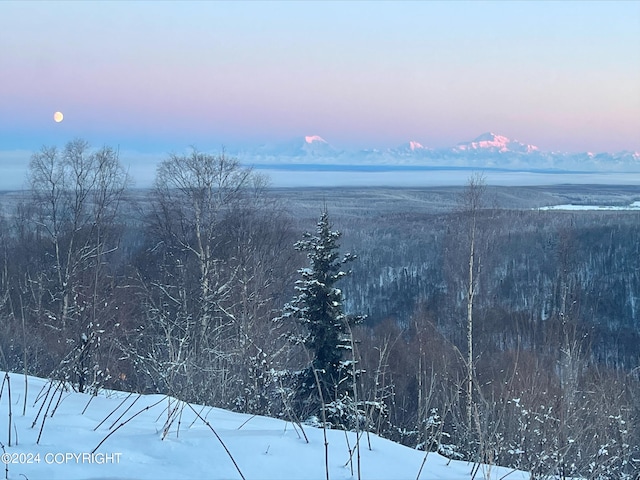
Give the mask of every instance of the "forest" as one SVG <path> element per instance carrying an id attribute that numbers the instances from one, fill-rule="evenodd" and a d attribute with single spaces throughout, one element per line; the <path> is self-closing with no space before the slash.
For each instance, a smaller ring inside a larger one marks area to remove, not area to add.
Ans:
<path id="1" fill-rule="evenodd" d="M 53 379 L 76 391 L 94 393 L 106 388 L 137 392 L 170 394 L 182 400 L 324 427 L 373 432 L 414 448 L 439 452 L 445 456 L 527 470 L 536 478 L 635 479 L 640 466 L 640 210 L 553 211 L 538 207 L 567 203 L 628 205 L 640 199 L 638 188 L 619 186 L 491 187 L 480 173 L 472 174 L 466 187 L 423 188 L 279 189 L 269 187 L 269 179 L 223 153 L 168 154 L 159 164 L 152 189 L 136 189 L 112 147 L 95 148 L 77 138 L 62 148 L 44 147 L 31 158 L 24 191 L 0 193 L 0 369 Z"/>

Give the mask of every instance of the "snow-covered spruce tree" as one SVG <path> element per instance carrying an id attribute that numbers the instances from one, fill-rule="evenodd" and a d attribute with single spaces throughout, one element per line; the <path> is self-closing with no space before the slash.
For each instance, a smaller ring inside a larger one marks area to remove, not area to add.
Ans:
<path id="1" fill-rule="evenodd" d="M 298 271 L 302 278 L 296 282 L 297 294 L 290 303 L 286 304 L 280 320 L 294 320 L 299 326 L 290 337 L 292 341 L 303 346 L 310 355 L 310 365 L 301 373 L 298 397 L 302 403 L 300 407 L 304 414 L 317 415 L 324 405 L 328 422 L 343 428 L 352 426 L 358 416 L 355 401 L 355 365 L 352 352 L 351 326 L 362 320 L 362 317 L 348 315 L 343 312 L 343 293 L 334 285 L 351 271 L 343 271 L 343 266 L 357 258 L 350 253 L 340 256 L 338 242 L 342 233 L 332 230 L 326 208 L 317 224 L 316 234 L 306 233 L 294 246 L 296 250 L 306 252 L 311 265 Z"/>

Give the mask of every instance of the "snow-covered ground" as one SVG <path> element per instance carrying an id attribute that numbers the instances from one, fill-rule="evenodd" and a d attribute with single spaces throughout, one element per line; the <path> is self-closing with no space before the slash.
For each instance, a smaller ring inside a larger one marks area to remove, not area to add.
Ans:
<path id="1" fill-rule="evenodd" d="M 24 415 L 25 377 L 18 374 L 9 374 L 10 385 L 2 373 L 3 386 L 0 401 L 0 440 L 3 450 L 1 476 L 14 480 L 63 479 L 269 479 L 308 479 L 321 480 L 326 478 L 323 429 L 304 426 L 307 442 L 299 427 L 282 420 L 235 413 L 211 407 L 191 406 L 160 395 L 141 395 L 106 391 L 95 397 L 61 390 L 44 379 L 29 377 Z M 356 444 L 356 433 L 333 430 L 327 432 L 329 477 L 333 479 L 418 479 L 434 480 L 493 479 L 521 480 L 530 478 L 528 474 L 494 466 L 479 466 L 466 462 L 449 460 L 435 453 L 429 453 L 421 470 L 425 454 L 373 435 L 363 436 L 360 441 L 360 477 L 357 468 L 357 455 L 350 456 Z"/>
<path id="2" fill-rule="evenodd" d="M 629 205 L 616 206 L 598 205 L 578 205 L 568 204 L 548 206 L 544 207 L 540 207 L 539 210 L 569 210 L 592 211 L 594 210 L 599 211 L 605 210 L 624 211 L 632 210 L 635 211 L 640 211 L 640 201 L 636 201 Z"/>

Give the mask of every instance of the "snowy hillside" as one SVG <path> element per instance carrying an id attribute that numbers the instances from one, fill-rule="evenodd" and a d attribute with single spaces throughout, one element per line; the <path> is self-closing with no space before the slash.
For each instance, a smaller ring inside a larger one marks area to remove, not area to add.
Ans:
<path id="1" fill-rule="evenodd" d="M 25 377 L 18 374 L 3 375 L 2 390 L 0 398 L 0 438 L 7 479 L 155 479 L 326 479 L 323 430 L 309 426 L 300 427 L 286 421 L 235 413 L 210 407 L 192 406 L 161 395 L 141 395 L 107 391 L 95 396 L 66 391 L 43 379 L 29 377 L 25 413 Z M 410 479 L 447 480 L 507 478 L 513 480 L 529 478 L 528 474 L 509 469 L 449 460 L 435 453 L 426 454 L 372 435 L 360 439 L 360 476 L 355 448 L 357 441 L 356 434 L 333 430 L 327 432 L 329 478 L 334 479 Z"/>

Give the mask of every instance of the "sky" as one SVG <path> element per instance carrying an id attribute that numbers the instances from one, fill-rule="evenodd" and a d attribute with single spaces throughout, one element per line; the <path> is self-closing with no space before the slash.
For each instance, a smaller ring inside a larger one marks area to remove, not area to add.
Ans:
<path id="1" fill-rule="evenodd" d="M 319 135 L 340 148 L 387 148 L 413 140 L 434 148 L 449 147 L 491 131 L 552 151 L 585 152 L 640 151 L 640 1 L 579 1 L 557 2 L 496 1 L 324 2 L 305 1 L 57 2 L 1 1 L 0 6 L 0 151 L 32 151 L 43 145 L 61 145 L 76 137 L 141 152 L 166 152 L 194 145 L 203 150 L 222 146 L 286 141 L 306 135 Z M 52 120 L 56 110 L 65 114 L 62 123 Z"/>

